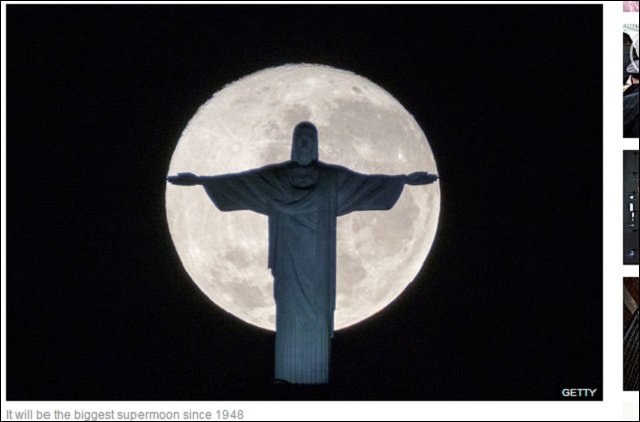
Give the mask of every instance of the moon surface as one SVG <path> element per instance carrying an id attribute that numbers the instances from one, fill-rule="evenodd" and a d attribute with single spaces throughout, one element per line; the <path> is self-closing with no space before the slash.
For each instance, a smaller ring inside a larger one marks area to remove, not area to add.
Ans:
<path id="1" fill-rule="evenodd" d="M 168 173 L 192 172 L 198 175 L 211 175 L 238 172 L 288 160 L 290 156 L 292 132 L 295 125 L 304 119 L 313 122 L 318 128 L 320 161 L 346 166 L 355 171 L 372 174 L 405 174 L 416 171 L 437 172 L 436 163 L 426 137 L 412 115 L 390 94 L 370 80 L 349 71 L 313 64 L 289 64 L 258 71 L 225 86 L 201 106 L 185 128 L 174 151 Z M 220 212 L 209 199 L 201 186 L 185 187 L 166 184 L 166 211 L 169 229 L 178 254 L 186 270 L 196 284 L 215 304 L 244 321 L 267 330 L 275 330 L 275 303 L 273 297 L 273 278 L 267 266 L 268 233 L 266 217 L 248 211 Z M 335 317 L 335 329 L 346 328 L 376 314 L 397 298 L 414 279 L 425 261 L 436 234 L 440 209 L 440 190 L 437 182 L 426 186 L 406 186 L 394 208 L 389 211 L 355 212 L 337 219 L 337 307 Z"/>

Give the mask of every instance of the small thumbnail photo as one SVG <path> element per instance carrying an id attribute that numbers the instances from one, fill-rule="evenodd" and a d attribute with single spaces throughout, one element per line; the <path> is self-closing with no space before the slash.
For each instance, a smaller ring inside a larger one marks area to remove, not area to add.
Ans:
<path id="1" fill-rule="evenodd" d="M 638 305 L 640 302 L 640 293 L 639 278 L 624 278 L 624 365 L 624 391 L 639 391 L 639 322 Z"/>
<path id="2" fill-rule="evenodd" d="M 623 27 L 623 91 L 624 116 L 624 138 L 639 138 L 640 127 L 638 91 L 639 76 L 640 66 L 638 56 L 639 47 L 638 34 L 639 24 L 625 24 Z"/>
<path id="3" fill-rule="evenodd" d="M 638 197 L 639 183 L 638 179 L 639 161 L 639 155 L 638 151 L 624 151 L 624 178 L 623 183 L 624 187 L 623 200 L 623 249 L 624 256 L 623 261 L 625 265 L 639 265 L 639 260 L 638 248 L 639 246 L 639 227 L 638 212 L 639 202 Z"/>

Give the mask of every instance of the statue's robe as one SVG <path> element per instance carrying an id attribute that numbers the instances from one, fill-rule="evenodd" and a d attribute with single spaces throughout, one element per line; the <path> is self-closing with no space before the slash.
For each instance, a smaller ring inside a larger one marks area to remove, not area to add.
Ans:
<path id="1" fill-rule="evenodd" d="M 275 379 L 301 384 L 326 384 L 329 379 L 330 351 L 336 299 L 336 218 L 354 211 L 387 210 L 394 206 L 402 191 L 405 181 L 404 176 L 372 175 L 360 174 L 343 167 L 318 162 L 314 164 L 316 179 L 312 187 L 297 188 L 290 176 L 302 168 L 293 160 L 235 174 L 200 177 L 202 183 L 209 197 L 221 211 L 249 210 L 268 216 L 269 238 L 268 266 L 273 274 L 276 314 Z"/>

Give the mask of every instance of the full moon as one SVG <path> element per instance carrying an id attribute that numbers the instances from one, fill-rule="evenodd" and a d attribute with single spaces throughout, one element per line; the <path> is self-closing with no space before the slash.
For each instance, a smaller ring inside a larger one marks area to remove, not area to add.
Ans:
<path id="1" fill-rule="evenodd" d="M 424 133 L 412 115 L 389 93 L 371 81 L 350 71 L 315 64 L 290 64 L 258 71 L 225 86 L 201 106 L 185 128 L 174 151 L 168 173 L 191 172 L 201 176 L 234 173 L 288 160 L 290 156 L 293 127 L 302 120 L 312 121 L 318 129 L 319 159 L 324 162 L 342 165 L 360 173 L 375 174 L 406 174 L 416 171 L 437 173 L 436 162 Z M 267 330 L 275 330 L 275 303 L 273 297 L 273 278 L 267 266 L 268 236 L 267 217 L 247 211 L 221 212 L 212 203 L 201 186 L 182 187 L 166 184 L 166 211 L 170 233 L 181 261 L 193 281 L 215 304 L 244 321 Z M 381 311 L 399 296 L 414 279 L 424 263 L 433 243 L 437 228 L 440 209 L 440 193 L 438 182 L 425 186 L 406 186 L 394 208 L 389 211 L 356 212 L 337 218 L 337 289 L 335 321 L 336 330 L 349 327 Z"/>

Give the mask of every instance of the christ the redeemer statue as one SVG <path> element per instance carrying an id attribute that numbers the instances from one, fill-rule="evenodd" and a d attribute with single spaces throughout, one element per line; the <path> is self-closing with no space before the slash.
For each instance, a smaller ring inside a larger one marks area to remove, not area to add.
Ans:
<path id="1" fill-rule="evenodd" d="M 418 172 L 407 175 L 364 175 L 340 166 L 323 163 L 318 160 L 318 139 L 316 126 L 308 122 L 301 122 L 294 127 L 291 160 L 240 173 L 199 177 L 189 172 L 167 177 L 169 182 L 183 186 L 202 185 L 210 198 L 220 211 L 250 210 L 267 216 L 269 236 L 268 265 L 274 278 L 274 292 L 276 314 L 275 379 L 296 384 L 325 384 L 329 379 L 330 345 L 334 327 L 334 313 L 336 301 L 336 218 L 354 211 L 390 210 L 397 201 L 405 185 L 421 185 L 436 182 L 438 176 L 424 172 Z"/>

